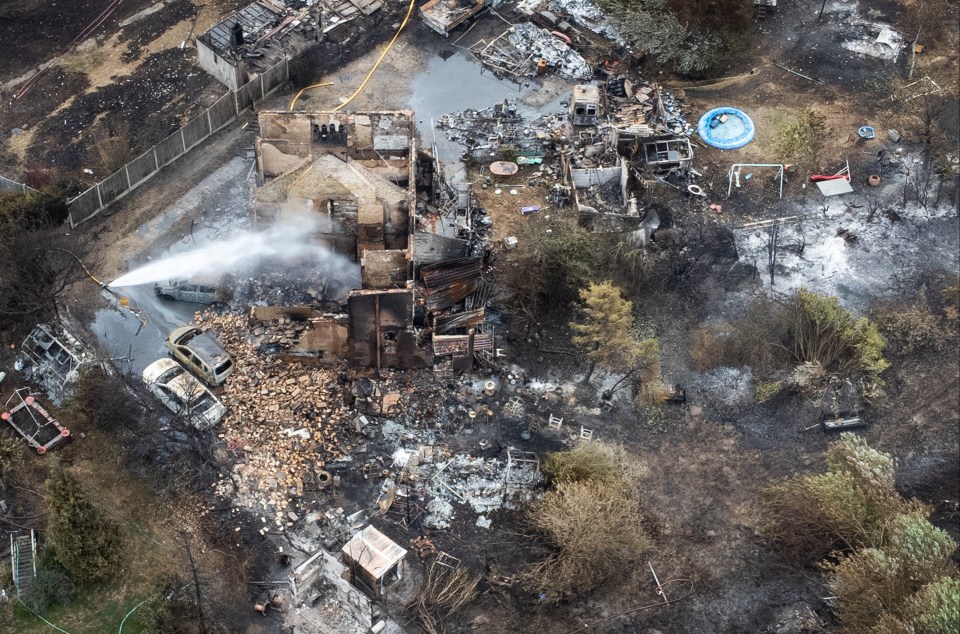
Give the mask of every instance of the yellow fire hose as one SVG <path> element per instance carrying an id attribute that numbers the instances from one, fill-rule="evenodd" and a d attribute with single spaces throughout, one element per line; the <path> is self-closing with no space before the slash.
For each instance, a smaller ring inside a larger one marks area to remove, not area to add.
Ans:
<path id="1" fill-rule="evenodd" d="M 381 54 L 360 85 L 352 95 L 337 107 L 332 110 L 335 112 L 341 110 L 350 103 L 360 94 L 391 48 L 408 22 L 414 8 L 415 0 L 410 0 L 407 12 L 404 19 L 391 40 Z M 291 102 L 289 110 L 292 111 L 295 103 L 302 93 L 306 90 L 316 87 L 331 85 L 333 81 L 309 86 L 299 91 Z"/>
<path id="2" fill-rule="evenodd" d="M 116 297 L 120 305 L 130 311 L 142 324 L 146 325 L 146 320 L 140 313 L 141 311 L 130 306 L 130 302 L 128 298 L 119 294 L 99 279 L 89 270 L 78 256 L 69 250 L 61 248 L 54 248 L 54 250 L 63 252 L 74 258 L 87 276 L 104 290 Z"/>
<path id="3" fill-rule="evenodd" d="M 298 100 L 302 93 L 313 88 L 328 86 L 333 85 L 334 82 L 322 82 L 324 83 L 319 83 L 308 86 L 300 90 L 295 96 L 291 102 L 289 107 L 289 111 L 293 111 L 295 103 Z"/>

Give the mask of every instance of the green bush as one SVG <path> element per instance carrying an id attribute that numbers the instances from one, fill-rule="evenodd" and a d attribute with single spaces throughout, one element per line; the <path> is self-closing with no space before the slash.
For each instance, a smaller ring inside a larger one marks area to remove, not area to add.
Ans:
<path id="1" fill-rule="evenodd" d="M 6 487 L 12 480 L 20 469 L 23 462 L 24 442 L 10 435 L 4 434 L 0 436 L 0 490 Z"/>
<path id="2" fill-rule="evenodd" d="M 952 634 L 960 630 L 960 579 L 953 577 L 943 577 L 935 582 L 927 585 L 907 601 L 904 607 L 904 617 L 914 628 L 919 634 Z"/>
<path id="3" fill-rule="evenodd" d="M 869 631 L 879 619 L 888 614 L 900 621 L 918 621 L 925 613 L 928 619 L 937 620 L 942 611 L 935 608 L 930 610 L 932 598 L 935 604 L 941 603 L 939 593 L 934 589 L 934 596 L 916 594 L 926 586 L 938 583 L 953 571 L 954 566 L 950 558 L 957 546 L 948 535 L 931 524 L 921 510 L 895 516 L 888 524 L 888 534 L 881 547 L 861 549 L 827 566 L 830 576 L 830 585 L 837 598 L 841 620 L 849 631 Z M 929 609 L 917 609 L 917 602 Z"/>
<path id="4" fill-rule="evenodd" d="M 13 598 L 15 594 L 10 567 L 4 563 L 0 563 L 0 591 L 5 595 L 6 599 L 0 601 L 0 626 L 10 625 L 13 621 L 14 615 L 14 603 Z"/>
<path id="5" fill-rule="evenodd" d="M 24 602 L 32 610 L 38 614 L 42 614 L 53 608 L 69 604 L 75 595 L 75 586 L 67 574 L 62 568 L 54 566 L 40 566 Z"/>
<path id="6" fill-rule="evenodd" d="M 879 331 L 875 323 L 866 318 L 858 318 L 842 307 L 837 297 L 821 295 L 801 288 L 787 306 L 788 318 L 788 327 L 781 335 L 781 342 L 792 354 L 796 362 L 819 364 L 826 372 L 840 374 L 860 373 L 873 383 L 880 384 L 880 374 L 890 366 L 883 356 L 886 341 Z"/>
<path id="7" fill-rule="evenodd" d="M 67 217 L 68 213 L 66 198 L 62 190 L 56 187 L 48 187 L 37 192 L 27 193 L 17 193 L 0 191 L 0 237 L 6 236 L 11 232 L 35 229 L 64 221 Z"/>
<path id="8" fill-rule="evenodd" d="M 820 561 L 837 601 L 839 615 L 845 631 L 878 634 L 910 633 L 917 634 L 945 634 L 960 629 L 960 590 L 956 581 L 955 543 L 946 532 L 932 525 L 927 518 L 930 510 L 918 502 L 903 500 L 894 488 L 894 462 L 891 456 L 871 448 L 859 437 L 846 433 L 828 448 L 826 474 L 792 477 L 765 491 L 765 533 L 794 563 L 808 564 Z"/>
<path id="9" fill-rule="evenodd" d="M 782 390 L 783 386 L 782 381 L 759 381 L 754 385 L 755 400 L 758 402 L 765 402 L 775 397 Z"/>
<path id="10" fill-rule="evenodd" d="M 604 253 L 601 247 L 603 237 L 580 227 L 573 221 L 553 217 L 549 219 L 539 215 L 523 226 L 516 250 L 508 255 L 509 265 L 502 269 L 507 286 L 510 290 L 514 301 L 524 313 L 532 317 L 540 318 L 544 312 L 569 310 L 578 299 L 580 290 L 598 277 Z"/>
<path id="11" fill-rule="evenodd" d="M 889 518 L 916 507 L 900 498 L 894 488 L 893 462 L 890 456 L 868 447 L 860 436 L 846 433 L 829 446 L 827 454 L 828 469 L 826 473 L 792 477 L 764 490 L 765 524 L 763 531 L 789 561 L 801 565 L 814 564 L 834 552 L 852 552 L 859 548 L 876 547 L 882 544 Z"/>
<path id="12" fill-rule="evenodd" d="M 150 632 L 154 634 L 195 634 L 199 632 L 197 624 L 192 622 L 192 617 L 196 615 L 197 609 L 195 595 L 190 586 L 178 577 L 169 577 L 161 582 L 150 600 L 141 607 L 137 613 L 137 620 L 142 624 L 144 632 Z"/>

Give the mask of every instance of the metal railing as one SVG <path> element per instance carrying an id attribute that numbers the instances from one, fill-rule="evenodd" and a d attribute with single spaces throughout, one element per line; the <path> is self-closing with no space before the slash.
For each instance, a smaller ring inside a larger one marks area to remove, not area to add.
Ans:
<path id="1" fill-rule="evenodd" d="M 235 91 L 230 91 L 209 108 L 188 122 L 176 132 L 154 146 L 100 182 L 68 201 L 69 219 L 72 228 L 94 217 L 109 205 L 118 200 L 157 174 L 161 168 L 174 162 L 235 119 L 243 112 L 274 91 L 289 78 L 289 62 L 284 59 Z M 0 189 L 6 189 L 4 181 L 19 184 L 0 177 Z"/>

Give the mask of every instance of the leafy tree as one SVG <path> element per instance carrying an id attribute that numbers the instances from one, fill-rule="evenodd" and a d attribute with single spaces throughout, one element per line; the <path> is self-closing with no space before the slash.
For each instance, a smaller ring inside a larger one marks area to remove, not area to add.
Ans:
<path id="1" fill-rule="evenodd" d="M 56 314 L 56 300 L 68 285 L 84 277 L 84 273 L 78 263 L 77 257 L 83 259 L 89 255 L 87 244 L 75 235 L 68 235 L 55 226 L 66 217 L 67 209 L 65 199 L 59 189 L 45 189 L 37 193 L 25 194 L 0 193 L 0 320 L 29 326 Z"/>
<path id="2" fill-rule="evenodd" d="M 582 303 L 582 320 L 569 324 L 576 334 L 572 338 L 573 343 L 582 349 L 590 363 L 583 382 L 588 383 L 594 369 L 598 365 L 609 370 L 624 372 L 623 376 L 604 394 L 604 398 L 611 398 L 616 389 L 628 379 L 633 379 L 635 400 L 639 405 L 660 402 L 664 392 L 660 375 L 660 362 L 659 345 L 654 338 L 637 339 L 633 330 L 632 303 L 623 298 L 620 289 L 608 280 L 588 286 L 579 292 Z"/>
<path id="3" fill-rule="evenodd" d="M 595 278 L 601 265 L 603 253 L 600 236 L 580 227 L 574 221 L 537 218 L 524 227 L 520 235 L 517 250 L 508 256 L 510 264 L 504 271 L 506 283 L 520 309 L 529 316 L 534 317 L 547 310 L 563 310 L 576 300 L 579 290 Z"/>
<path id="4" fill-rule="evenodd" d="M 62 565 L 71 579 L 81 584 L 106 580 L 116 573 L 121 561 L 123 544 L 119 525 L 98 506 L 91 501 L 77 478 L 63 469 L 59 462 L 54 462 L 47 483 L 50 511 L 46 534 L 47 543 L 55 560 Z"/>
<path id="5" fill-rule="evenodd" d="M 638 347 L 632 331 L 632 303 L 622 298 L 620 289 L 608 281 L 590 285 L 580 291 L 583 317 L 581 321 L 571 323 L 570 327 L 577 333 L 572 338 L 573 343 L 583 349 L 591 364 L 584 380 L 588 381 L 596 365 L 612 370 L 628 369 L 636 361 L 638 354 Z"/>
<path id="6" fill-rule="evenodd" d="M 614 23 L 622 36 L 636 49 L 656 55 L 660 63 L 673 65 L 679 73 L 688 74 L 701 72 L 709 67 L 720 48 L 722 40 L 718 32 L 709 27 L 710 20 L 706 19 L 701 23 L 691 23 L 689 11 L 683 10 L 684 5 L 701 3 L 668 2 L 668 0 L 602 0 L 600 4 Z M 670 8 L 671 3 L 686 14 L 683 20 Z M 706 17 L 701 13 L 694 11 L 700 17 Z M 739 4 L 727 0 L 727 4 Z"/>

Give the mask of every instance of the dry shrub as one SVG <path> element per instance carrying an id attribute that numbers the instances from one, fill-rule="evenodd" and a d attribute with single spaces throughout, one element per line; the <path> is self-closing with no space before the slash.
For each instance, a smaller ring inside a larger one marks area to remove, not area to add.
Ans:
<path id="1" fill-rule="evenodd" d="M 690 348 L 689 353 L 692 365 L 698 372 L 706 372 L 717 367 L 732 366 L 729 360 L 735 351 L 729 330 L 719 326 L 701 326 L 692 332 L 690 338 Z"/>
<path id="2" fill-rule="evenodd" d="M 806 394 L 813 394 L 821 390 L 828 375 L 825 369 L 820 363 L 813 361 L 808 361 L 799 364 L 795 367 L 790 376 L 790 381 L 797 389 Z"/>
<path id="3" fill-rule="evenodd" d="M 523 584 L 538 592 L 544 592 L 554 601 L 566 596 L 589 592 L 613 574 L 626 568 L 649 547 L 648 539 L 640 527 L 642 519 L 636 491 L 624 483 L 614 484 L 588 480 L 560 484 L 531 509 L 528 515 L 529 524 L 545 541 L 551 552 L 545 559 L 532 565 L 522 575 Z"/>
<path id="4" fill-rule="evenodd" d="M 784 350 L 775 345 L 785 327 L 785 312 L 783 306 L 765 298 L 760 298 L 751 305 L 746 315 L 735 324 L 724 322 L 702 326 L 692 331 L 689 353 L 693 367 L 701 373 L 720 367 L 752 367 L 757 374 L 764 374 L 781 365 L 785 360 Z"/>
<path id="5" fill-rule="evenodd" d="M 841 621 L 848 632 L 873 632 L 878 619 L 899 621 L 921 627 L 907 627 L 900 631 L 909 632 L 942 631 L 923 627 L 924 617 L 935 616 L 928 611 L 929 601 L 924 600 L 923 588 L 948 578 L 956 569 L 951 557 L 957 546 L 946 532 L 932 525 L 926 518 L 927 510 L 917 510 L 910 513 L 897 515 L 888 522 L 883 545 L 878 548 L 865 548 L 826 565 L 830 578 L 830 586 L 837 598 Z M 955 614 L 952 619 L 955 625 L 943 632 L 956 632 L 960 619 L 960 614 Z"/>
<path id="6" fill-rule="evenodd" d="M 945 316 L 950 322 L 957 322 L 960 317 L 960 276 L 956 276 L 950 281 L 943 284 L 940 289 L 938 294 L 940 303 Z M 952 326 L 954 334 L 956 332 L 956 323 Z"/>
<path id="7" fill-rule="evenodd" d="M 823 145 L 823 132 L 825 121 L 825 117 L 811 107 L 806 107 L 800 111 L 793 117 L 775 123 L 776 131 L 774 145 L 777 155 L 782 157 L 797 165 L 808 167 L 816 164 Z"/>
<path id="8" fill-rule="evenodd" d="M 416 595 L 403 607 L 403 613 L 413 616 L 427 634 L 440 634 L 445 631 L 443 621 L 473 601 L 479 595 L 477 588 L 481 577 L 472 575 L 463 566 L 451 567 L 434 562 L 428 572 L 427 577 L 418 589 Z"/>
<path id="9" fill-rule="evenodd" d="M 101 126 L 92 134 L 94 150 L 104 169 L 111 174 L 122 168 L 134 158 L 129 131 L 129 126 L 122 122 L 110 127 Z"/>
<path id="10" fill-rule="evenodd" d="M 94 366 L 84 371 L 79 377 L 74 392 L 67 405 L 72 421 L 81 426 L 91 426 L 110 432 L 138 427 L 140 421 L 142 410 L 121 378 L 110 374 L 100 367 Z"/>
<path id="11" fill-rule="evenodd" d="M 919 33 L 922 41 L 926 40 L 928 44 L 942 42 L 950 45 L 956 31 L 957 17 L 957 3 L 950 0 L 902 0 L 900 4 L 907 10 L 899 16 L 905 35 L 911 40 Z"/>
<path id="12" fill-rule="evenodd" d="M 655 380 L 642 383 L 636 387 L 634 397 L 634 405 L 638 407 L 661 405 L 666 402 L 669 395 L 669 389 L 659 376 Z"/>
<path id="13" fill-rule="evenodd" d="M 917 304 L 899 310 L 892 308 L 882 308 L 875 311 L 874 317 L 890 348 L 895 354 L 908 355 L 925 351 L 943 351 L 949 334 L 936 315 L 924 304 Z"/>
<path id="14" fill-rule="evenodd" d="M 667 401 L 668 389 L 663 380 L 659 342 L 653 338 L 648 338 L 637 341 L 635 348 L 635 362 L 637 370 L 634 380 L 634 405 L 639 407 L 660 405 Z"/>
<path id="15" fill-rule="evenodd" d="M 591 481 L 610 484 L 618 483 L 623 478 L 625 457 L 622 447 L 608 443 L 597 441 L 598 442 L 581 443 L 569 451 L 548 453 L 541 469 L 552 484 L 560 484 Z"/>

